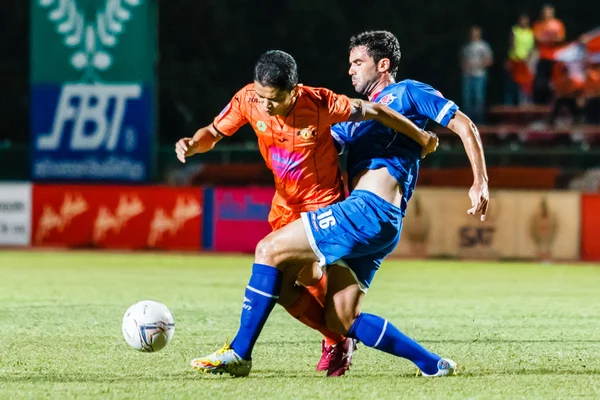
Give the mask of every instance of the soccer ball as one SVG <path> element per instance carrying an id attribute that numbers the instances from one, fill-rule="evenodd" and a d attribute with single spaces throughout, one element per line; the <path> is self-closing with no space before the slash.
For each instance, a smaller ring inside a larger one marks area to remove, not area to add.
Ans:
<path id="1" fill-rule="evenodd" d="M 174 320 L 169 310 L 164 304 L 150 300 L 146 300 L 135 303 L 127 309 L 123 318 L 122 325 L 122 330 L 125 340 L 133 349 L 145 352 L 155 352 L 159 351 L 167 345 L 173 337 L 175 328 Z"/>

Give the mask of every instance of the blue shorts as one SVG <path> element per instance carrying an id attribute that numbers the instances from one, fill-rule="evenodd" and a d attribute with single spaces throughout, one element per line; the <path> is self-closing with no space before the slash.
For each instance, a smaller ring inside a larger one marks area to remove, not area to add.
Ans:
<path id="1" fill-rule="evenodd" d="M 400 208 L 395 206 L 369 191 L 355 190 L 346 200 L 314 211 L 302 213 L 302 220 L 312 248 L 318 258 L 321 266 L 336 264 L 348 267 L 356 279 L 361 289 L 366 292 L 370 285 L 375 273 L 379 268 L 383 259 L 393 251 L 399 242 L 402 225 L 402 213 Z"/>

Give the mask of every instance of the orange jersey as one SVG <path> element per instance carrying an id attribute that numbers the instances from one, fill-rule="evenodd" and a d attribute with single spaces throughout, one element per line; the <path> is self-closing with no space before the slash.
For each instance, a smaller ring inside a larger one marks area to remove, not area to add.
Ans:
<path id="1" fill-rule="evenodd" d="M 273 227 L 280 227 L 294 220 L 299 212 L 322 207 L 340 200 L 342 195 L 341 174 L 338 164 L 338 154 L 331 136 L 330 125 L 348 120 L 352 108 L 350 99 L 343 95 L 339 95 L 327 89 L 299 86 L 296 104 L 287 117 L 271 116 L 263 110 L 255 93 L 254 84 L 249 84 L 238 92 L 213 123 L 215 128 L 224 136 L 231 136 L 243 125 L 250 123 L 257 135 L 259 148 L 268 168 L 272 170 L 275 181 L 276 193 L 271 214 L 269 219 Z"/>

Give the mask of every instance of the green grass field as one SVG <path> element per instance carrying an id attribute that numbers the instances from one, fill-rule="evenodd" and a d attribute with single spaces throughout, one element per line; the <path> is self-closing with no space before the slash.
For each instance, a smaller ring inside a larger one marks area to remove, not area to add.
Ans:
<path id="1" fill-rule="evenodd" d="M 189 359 L 214 351 L 235 334 L 251 263 L 250 257 L 100 253 L 90 252 L 0 252 L 0 398 L 144 398 L 276 399 L 467 398 L 600 398 L 600 268 L 591 265 L 557 266 L 530 264 L 388 260 L 379 272 L 364 304 L 365 311 L 380 314 L 432 350 L 460 362 L 460 375 L 451 378 L 429 379 L 414 376 L 416 369 L 412 363 L 359 345 L 352 368 L 345 377 L 328 379 L 313 370 L 320 355 L 320 337 L 276 307 L 254 352 L 254 368 L 249 378 L 200 375 L 189 367 Z M 141 299 L 155 299 L 165 303 L 175 316 L 176 330 L 172 344 L 157 354 L 136 353 L 125 344 L 120 330 L 122 315 L 129 305 Z"/>

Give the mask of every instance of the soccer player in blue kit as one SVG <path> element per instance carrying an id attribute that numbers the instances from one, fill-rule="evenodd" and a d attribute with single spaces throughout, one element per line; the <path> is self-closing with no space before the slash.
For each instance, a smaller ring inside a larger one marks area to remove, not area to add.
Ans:
<path id="1" fill-rule="evenodd" d="M 257 244 L 252 275 L 246 290 L 239 331 L 232 343 L 205 357 L 192 360 L 192 367 L 205 372 L 220 373 L 225 372 L 235 376 L 246 376 L 250 373 L 252 349 L 275 303 L 281 289 L 281 278 L 288 261 L 318 262 L 322 266 L 328 265 L 328 282 L 324 312 L 328 328 L 341 334 L 358 340 L 367 346 L 407 359 L 415 363 L 423 376 L 445 376 L 456 374 L 456 363 L 429 351 L 380 316 L 361 312 L 361 303 L 383 259 L 393 251 L 399 241 L 403 215 L 416 184 L 422 147 L 415 142 L 376 122 L 367 121 L 334 125 L 333 134 L 342 150 L 348 152 L 348 171 L 351 193 L 345 201 L 302 214 L 302 218 L 267 236 Z M 469 191 L 472 207 L 467 212 L 485 218 L 489 202 L 488 181 L 482 145 L 476 126 L 454 104 L 428 85 L 410 80 L 394 82 L 400 58 L 399 43 L 393 34 L 385 31 L 369 31 L 353 37 L 350 42 L 350 74 L 356 91 L 369 97 L 370 101 L 383 103 L 401 113 L 423 129 L 430 119 L 449 128 L 461 138 L 472 166 L 475 181 Z"/>

